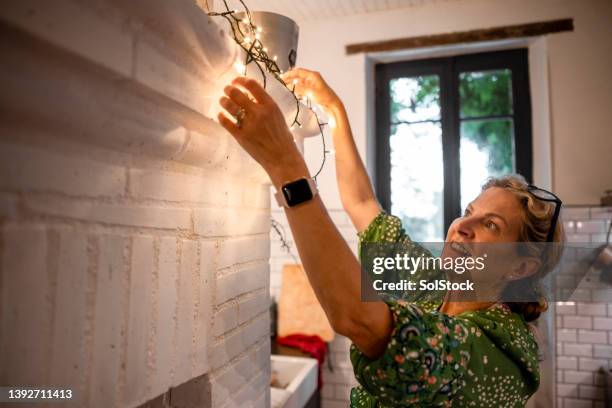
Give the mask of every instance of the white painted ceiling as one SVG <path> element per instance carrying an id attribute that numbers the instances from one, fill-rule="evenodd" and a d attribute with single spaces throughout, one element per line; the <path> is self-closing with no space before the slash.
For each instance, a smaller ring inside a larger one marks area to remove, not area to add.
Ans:
<path id="1" fill-rule="evenodd" d="M 303 21 L 332 18 L 381 11 L 419 6 L 428 3 L 440 2 L 449 0 L 243 0 L 250 10 L 270 11 L 285 15 L 297 21 Z M 230 8 L 242 10 L 243 8 L 238 0 L 226 0 Z M 213 1 L 215 12 L 224 9 L 223 0 L 215 0 Z"/>

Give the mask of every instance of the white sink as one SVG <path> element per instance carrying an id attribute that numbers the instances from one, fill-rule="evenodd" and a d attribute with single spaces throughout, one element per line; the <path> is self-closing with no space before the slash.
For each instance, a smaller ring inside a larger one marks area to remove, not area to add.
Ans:
<path id="1" fill-rule="evenodd" d="M 288 384 L 285 389 L 271 387 L 271 408 L 303 408 L 309 400 L 317 388 L 318 376 L 317 360 L 312 358 L 295 357 L 276 355 L 271 355 L 271 370 L 276 373 L 279 384 Z"/>

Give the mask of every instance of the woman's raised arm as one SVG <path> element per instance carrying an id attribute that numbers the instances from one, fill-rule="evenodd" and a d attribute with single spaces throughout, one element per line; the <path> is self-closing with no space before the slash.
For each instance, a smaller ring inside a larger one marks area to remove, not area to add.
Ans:
<path id="1" fill-rule="evenodd" d="M 384 351 L 391 333 L 392 319 L 389 307 L 383 302 L 361 302 L 360 265 L 353 253 L 334 225 L 319 196 L 315 195 L 313 199 L 285 210 L 302 263 L 317 297 L 335 331 L 350 338 L 359 349 L 369 357 L 376 357 Z M 218 118 L 221 125 L 231 133 L 237 141 L 268 173 L 277 191 L 286 183 L 305 177 L 310 177 L 307 167 L 293 140 L 292 136 L 277 105 L 256 81 L 243 77 L 234 79 L 233 85 L 225 88 L 226 97 L 221 97 L 220 104 L 234 116 L 242 116 L 240 124 L 232 122 L 224 113 L 220 113 Z M 239 87 L 245 89 L 257 100 L 252 101 Z"/>
<path id="2" fill-rule="evenodd" d="M 373 192 L 372 186 L 363 162 L 360 157 L 354 140 L 345 107 L 340 99 L 324 80 L 319 73 L 300 68 L 296 68 L 284 74 L 283 78 L 289 86 L 294 85 L 296 93 L 310 97 L 316 103 L 323 107 L 327 113 L 335 119 L 335 126 L 332 131 L 335 153 L 336 175 L 341 199 L 343 205 L 357 231 L 363 231 L 380 211 L 380 207 Z"/>

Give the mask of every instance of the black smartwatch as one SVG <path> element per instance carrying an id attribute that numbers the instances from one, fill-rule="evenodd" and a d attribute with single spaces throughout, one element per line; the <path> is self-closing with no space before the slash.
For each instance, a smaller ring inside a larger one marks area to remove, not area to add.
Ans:
<path id="1" fill-rule="evenodd" d="M 316 184 L 312 178 L 303 178 L 284 184 L 278 192 L 276 192 L 275 197 L 279 206 L 289 207 L 293 207 L 307 201 L 311 200 L 316 195 L 317 191 Z"/>

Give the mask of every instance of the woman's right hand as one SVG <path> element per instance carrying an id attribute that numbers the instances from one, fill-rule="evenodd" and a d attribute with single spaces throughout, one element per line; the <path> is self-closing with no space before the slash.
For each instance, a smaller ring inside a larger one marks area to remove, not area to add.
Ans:
<path id="1" fill-rule="evenodd" d="M 341 102 L 339 98 L 318 72 L 312 71 L 302 68 L 295 68 L 281 75 L 281 77 L 290 89 L 294 86 L 295 93 L 301 96 L 307 96 L 315 103 L 324 108 L 331 110 L 340 106 Z"/>

